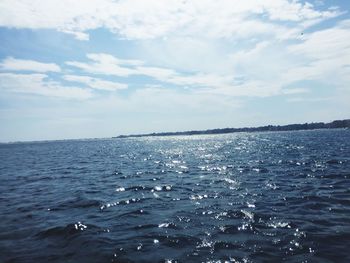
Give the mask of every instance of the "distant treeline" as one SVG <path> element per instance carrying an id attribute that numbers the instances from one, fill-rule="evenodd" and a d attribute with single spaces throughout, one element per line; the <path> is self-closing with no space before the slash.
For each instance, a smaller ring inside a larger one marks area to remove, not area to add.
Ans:
<path id="1" fill-rule="evenodd" d="M 332 122 L 328 123 L 319 122 L 311 123 L 298 124 L 280 125 L 271 125 L 256 127 L 232 128 L 227 128 L 203 130 L 199 130 L 178 132 L 171 132 L 151 133 L 147 134 L 125 135 L 121 135 L 115 138 L 141 137 L 148 136 L 165 136 L 188 135 L 203 135 L 218 134 L 222 134 L 240 132 L 247 132 L 270 131 L 283 131 L 306 130 L 322 129 L 345 128 L 350 128 L 350 118 L 345 120 L 336 120 Z"/>

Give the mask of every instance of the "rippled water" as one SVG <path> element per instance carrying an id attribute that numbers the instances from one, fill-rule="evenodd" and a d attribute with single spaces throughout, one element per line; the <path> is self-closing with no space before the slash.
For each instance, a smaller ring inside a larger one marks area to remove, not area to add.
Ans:
<path id="1" fill-rule="evenodd" d="M 0 171 L 1 175 L 0 192 L 0 262 L 226 262 L 350 262 L 350 130 L 318 130 L 312 131 L 262 133 L 247 133 L 207 136 L 164 137 L 6 144 L 0 145 Z"/>

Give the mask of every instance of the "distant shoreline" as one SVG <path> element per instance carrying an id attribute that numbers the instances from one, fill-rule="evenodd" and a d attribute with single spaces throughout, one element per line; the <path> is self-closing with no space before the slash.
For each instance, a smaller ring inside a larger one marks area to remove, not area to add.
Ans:
<path id="1" fill-rule="evenodd" d="M 271 131 L 286 131 L 309 130 L 322 129 L 345 128 L 350 128 L 350 119 L 343 120 L 335 120 L 331 122 L 327 123 L 321 122 L 317 122 L 300 124 L 278 125 L 271 125 L 255 127 L 233 128 L 223 128 L 203 130 L 199 130 L 176 132 L 165 132 L 155 133 L 141 134 L 121 135 L 111 138 L 123 138 L 142 137 L 146 137 L 153 136 L 151 137 L 162 136 L 170 136 L 193 135 L 203 135 L 220 134 L 224 134 L 240 132 L 248 132 Z"/>
<path id="2" fill-rule="evenodd" d="M 156 133 L 140 134 L 122 135 L 113 137 L 91 138 L 78 138 L 56 139 L 31 140 L 15 141 L 8 141 L 0 142 L 0 145 L 14 144 L 21 143 L 34 143 L 57 142 L 73 141 L 96 140 L 100 140 L 122 138 L 144 137 L 173 136 L 204 135 L 227 134 L 241 132 L 245 132 L 284 131 L 312 130 L 321 129 L 327 129 L 346 128 L 350 129 L 350 119 L 345 119 L 343 120 L 336 120 L 329 123 L 318 122 L 314 123 L 295 124 L 283 125 L 271 125 L 255 127 L 233 128 L 224 128 L 203 130 L 199 130 L 176 132 L 164 132 Z"/>

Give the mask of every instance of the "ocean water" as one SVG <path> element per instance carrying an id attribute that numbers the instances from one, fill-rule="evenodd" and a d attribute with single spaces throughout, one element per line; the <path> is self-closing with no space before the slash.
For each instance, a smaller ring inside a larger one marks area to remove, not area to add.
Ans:
<path id="1" fill-rule="evenodd" d="M 350 130 L 326 130 L 262 133 L 241 133 L 221 135 L 62 141 L 4 144 L 0 146 L 0 262 L 350 262 Z"/>

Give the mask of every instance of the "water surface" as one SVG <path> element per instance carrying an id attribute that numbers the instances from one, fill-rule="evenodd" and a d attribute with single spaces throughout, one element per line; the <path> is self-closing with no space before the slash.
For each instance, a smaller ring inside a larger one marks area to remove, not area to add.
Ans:
<path id="1" fill-rule="evenodd" d="M 248 133 L 202 136 L 164 137 L 44 142 L 5 144 L 0 145 L 0 262 L 240 262 L 350 262 L 350 130 L 317 130 L 312 131 Z"/>

